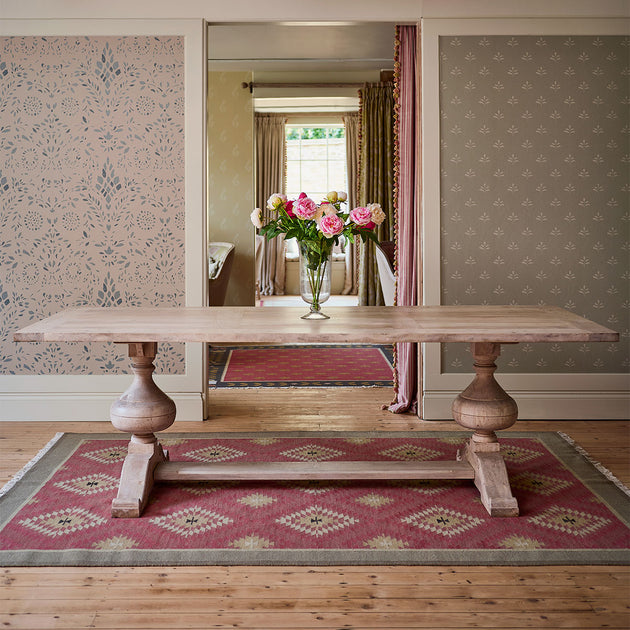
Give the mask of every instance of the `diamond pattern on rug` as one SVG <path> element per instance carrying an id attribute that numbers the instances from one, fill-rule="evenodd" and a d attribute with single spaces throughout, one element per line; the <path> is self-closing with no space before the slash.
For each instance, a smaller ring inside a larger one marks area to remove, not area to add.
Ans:
<path id="1" fill-rule="evenodd" d="M 105 523 L 105 519 L 94 514 L 85 509 L 78 507 L 70 507 L 64 509 L 21 520 L 20 524 L 39 533 L 52 537 L 61 537 Z"/>
<path id="2" fill-rule="evenodd" d="M 222 445 L 213 445 L 205 448 L 189 451 L 185 453 L 186 456 L 197 461 L 208 462 L 220 462 L 233 460 L 241 458 L 247 453 L 241 450 L 232 448 Z"/>
<path id="3" fill-rule="evenodd" d="M 510 479 L 510 484 L 513 489 L 518 488 L 546 495 L 550 495 L 566 489 L 571 485 L 570 481 L 550 477 L 546 475 L 530 472 L 516 475 Z"/>
<path id="4" fill-rule="evenodd" d="M 364 506 L 369 507 L 378 508 L 392 503 L 394 499 L 375 492 L 371 492 L 367 494 L 359 497 L 354 500 Z"/>
<path id="5" fill-rule="evenodd" d="M 526 550 L 534 550 L 544 548 L 544 545 L 540 542 L 534 539 L 516 535 L 513 535 L 506 538 L 499 543 L 499 547 L 507 549 Z"/>
<path id="6" fill-rule="evenodd" d="M 118 551 L 132 549 L 138 546 L 138 542 L 131 538 L 126 536 L 115 536 L 107 539 L 97 541 L 92 544 L 92 548 L 104 551 Z"/>
<path id="7" fill-rule="evenodd" d="M 168 515 L 150 519 L 151 523 L 157 525 L 185 538 L 201 534 L 233 522 L 231 518 L 197 506 L 194 506 L 186 509 L 177 511 Z"/>
<path id="8" fill-rule="evenodd" d="M 82 456 L 86 458 L 91 459 L 99 463 L 115 463 L 122 462 L 125 458 L 127 454 L 127 444 L 119 446 L 95 450 L 90 452 L 83 453 Z"/>
<path id="9" fill-rule="evenodd" d="M 274 547 L 273 541 L 265 538 L 254 535 L 248 535 L 231 542 L 229 546 L 236 549 L 249 550 L 268 549 Z"/>
<path id="10" fill-rule="evenodd" d="M 454 480 L 394 480 L 387 482 L 394 487 L 403 487 L 410 490 L 427 495 L 434 495 L 443 493 L 448 491 L 449 488 L 452 488 L 461 484 L 461 482 Z"/>
<path id="11" fill-rule="evenodd" d="M 260 508 L 265 507 L 274 502 L 278 499 L 269 495 L 256 492 L 248 495 L 237 500 L 239 504 L 254 508 Z"/>
<path id="12" fill-rule="evenodd" d="M 553 506 L 547 510 L 529 519 L 532 522 L 551 529 L 576 536 L 584 537 L 594 533 L 599 529 L 610 523 L 609 520 L 595 515 L 566 507 Z"/>
<path id="13" fill-rule="evenodd" d="M 319 480 L 306 480 L 287 481 L 279 482 L 283 485 L 287 487 L 307 494 L 314 495 L 324 494 L 332 492 L 350 484 L 350 481 L 341 480 L 337 481 Z"/>
<path id="14" fill-rule="evenodd" d="M 402 461 L 415 461 L 413 460 L 424 461 L 434 459 L 440 456 L 440 452 L 435 450 L 429 449 L 416 444 L 403 444 L 380 452 L 380 454 L 395 460 Z"/>
<path id="15" fill-rule="evenodd" d="M 431 532 L 450 537 L 456 536 L 466 531 L 484 524 L 481 519 L 453 510 L 447 509 L 439 506 L 435 506 L 401 519 L 404 523 L 408 523 Z"/>
<path id="16" fill-rule="evenodd" d="M 399 539 L 393 538 L 387 535 L 380 535 L 365 541 L 364 546 L 371 549 L 382 550 L 394 550 L 403 549 L 409 546 L 409 543 Z"/>
<path id="17" fill-rule="evenodd" d="M 201 496 L 216 492 L 235 485 L 239 482 L 233 481 L 204 481 L 189 485 L 183 484 L 181 489 L 184 491 L 197 496 Z"/>
<path id="18" fill-rule="evenodd" d="M 83 496 L 117 489 L 119 484 L 119 479 L 112 476 L 100 473 L 95 473 L 65 481 L 57 482 L 53 485 L 58 488 L 70 491 Z"/>
<path id="19" fill-rule="evenodd" d="M 316 537 L 321 537 L 327 534 L 338 531 L 358 522 L 356 518 L 316 505 L 310 507 L 277 519 L 278 523 L 285 525 L 301 533 Z"/>
<path id="20" fill-rule="evenodd" d="M 293 460 L 304 461 L 302 462 L 315 461 L 325 461 L 335 459 L 343 456 L 346 452 L 336 449 L 319 446 L 315 444 L 309 444 L 285 451 L 281 451 L 281 455 Z"/>
<path id="21" fill-rule="evenodd" d="M 539 457 L 540 457 L 540 452 L 515 445 L 504 445 L 502 442 L 501 449 L 501 453 L 505 461 L 517 462 L 521 463 L 531 461 Z"/>

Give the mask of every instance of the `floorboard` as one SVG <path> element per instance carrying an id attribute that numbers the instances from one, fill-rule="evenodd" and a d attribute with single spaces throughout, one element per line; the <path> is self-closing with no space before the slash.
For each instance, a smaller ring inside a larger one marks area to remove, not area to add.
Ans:
<path id="1" fill-rule="evenodd" d="M 0 628 L 47 629 L 202 629 L 215 628 L 329 630 L 343 628 L 372 630 L 424 628 L 456 630 L 466 628 L 521 629 L 526 628 L 614 628 L 626 630 L 630 627 L 630 567 L 468 567 L 342 566 L 334 567 L 228 567 L 0 568 Z M 211 419 L 202 423 L 175 423 L 169 432 L 312 430 L 397 431 L 461 430 L 452 422 L 423 422 L 411 415 L 394 415 L 380 408 L 392 396 L 389 389 L 369 388 L 361 389 L 325 389 L 215 390 L 210 393 Z M 630 486 L 630 421 L 519 421 L 513 430 L 563 431 L 626 484 Z M 82 432 L 112 432 L 110 423 L 86 422 L 57 423 L 49 422 L 0 423 L 0 482 L 6 482 L 59 431 Z"/>

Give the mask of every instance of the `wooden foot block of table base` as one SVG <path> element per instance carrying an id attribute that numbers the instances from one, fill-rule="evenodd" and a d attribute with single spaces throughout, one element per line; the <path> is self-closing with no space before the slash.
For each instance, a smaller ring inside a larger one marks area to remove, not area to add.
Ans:
<path id="1" fill-rule="evenodd" d="M 466 448 L 465 457 L 474 470 L 474 482 L 480 492 L 482 503 L 486 508 L 491 517 L 512 517 L 520 515 L 517 502 L 512 494 L 504 460 L 500 452 L 500 446 L 498 442 L 483 443 L 475 442 L 472 437 Z"/>
<path id="2" fill-rule="evenodd" d="M 117 497 L 112 501 L 112 517 L 119 518 L 136 518 L 140 516 L 147 502 L 154 483 L 154 471 L 159 464 L 168 460 L 168 452 L 164 451 L 158 442 L 148 443 L 138 443 L 131 441 L 128 447 L 128 454 L 125 459 L 123 465 L 118 493 Z"/>

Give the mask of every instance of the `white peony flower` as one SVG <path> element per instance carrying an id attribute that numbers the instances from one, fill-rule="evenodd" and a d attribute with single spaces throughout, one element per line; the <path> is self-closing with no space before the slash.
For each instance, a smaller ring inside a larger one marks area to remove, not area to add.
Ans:
<path id="1" fill-rule="evenodd" d="M 267 208 L 270 210 L 276 210 L 283 204 L 287 201 L 286 195 L 274 193 L 269 198 L 267 202 Z"/>
<path id="2" fill-rule="evenodd" d="M 347 199 L 347 193 L 343 191 L 338 191 L 337 193 L 338 201 L 343 202 L 345 202 Z"/>
<path id="3" fill-rule="evenodd" d="M 373 203 L 368 205 L 367 207 L 370 211 L 372 216 L 372 222 L 379 225 L 385 220 L 386 216 L 379 203 Z"/>
<path id="4" fill-rule="evenodd" d="M 262 228 L 263 227 L 262 220 L 262 212 L 260 208 L 255 208 L 252 212 L 250 216 L 251 221 L 254 226 L 258 228 Z"/>

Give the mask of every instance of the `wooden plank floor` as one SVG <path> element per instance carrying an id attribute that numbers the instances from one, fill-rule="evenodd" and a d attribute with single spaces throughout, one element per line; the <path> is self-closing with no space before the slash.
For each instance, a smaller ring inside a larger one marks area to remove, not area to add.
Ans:
<path id="1" fill-rule="evenodd" d="M 385 567 L 334 567 L 171 567 L 97 568 L 1 568 L 0 627 L 36 630 L 45 628 L 162 629 L 174 630 L 179 628 L 316 629 L 503 628 L 614 628 L 627 630 L 630 626 L 630 569 L 626 567 Z M 177 423 L 170 431 L 383 430 L 460 430 L 451 422 L 422 422 L 410 415 L 394 415 L 379 409 L 391 393 L 389 389 L 270 390 L 215 390 L 211 393 L 212 419 L 204 423 Z M 564 431 L 625 483 L 630 484 L 630 421 L 550 422 L 519 422 L 514 429 Z M 36 423 L 0 423 L 0 482 L 5 482 L 59 431 L 92 432 L 113 431 L 109 423 Z"/>

